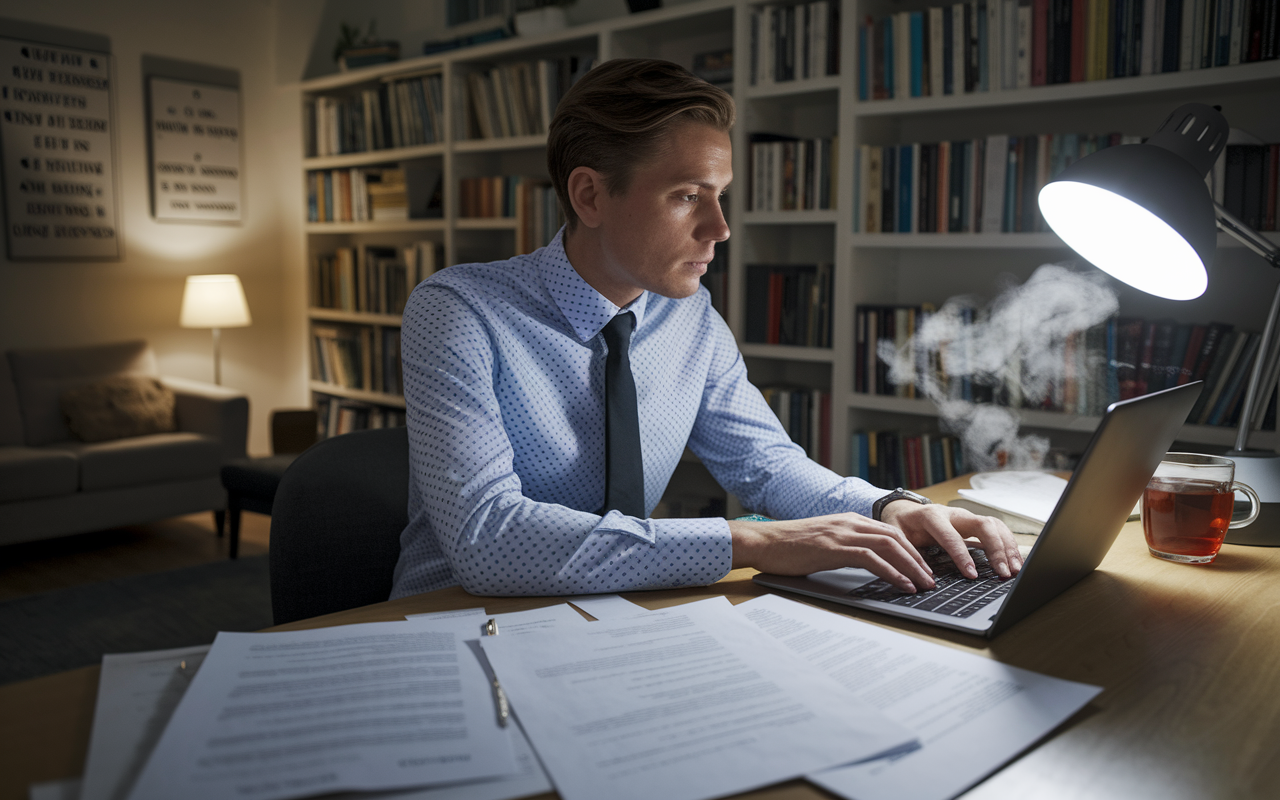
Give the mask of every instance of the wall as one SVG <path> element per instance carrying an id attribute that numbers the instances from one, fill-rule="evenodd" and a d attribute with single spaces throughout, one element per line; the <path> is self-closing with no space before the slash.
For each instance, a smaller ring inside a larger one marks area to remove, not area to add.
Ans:
<path id="1" fill-rule="evenodd" d="M 424 41 L 444 37 L 444 0 L 236 0 L 202 4 L 153 0 L 42 0 L 38 3 L 6 3 L 0 12 L 6 18 L 109 36 L 115 61 L 116 162 L 123 258 L 115 262 L 9 262 L 0 248 L 0 349 L 68 346 L 143 338 L 153 344 L 163 374 L 212 381 L 210 332 L 179 328 L 178 313 L 186 275 L 232 271 L 242 277 L 253 318 L 252 327 L 224 330 L 222 337 L 223 384 L 246 392 L 251 400 L 250 453 L 269 452 L 268 416 L 272 409 L 307 405 L 305 288 L 299 80 L 335 71 L 331 55 L 342 22 L 364 26 L 376 18 L 380 35 L 400 40 L 404 57 L 417 56 Z M 159 223 L 150 216 L 142 58 L 143 54 L 236 70 L 241 78 L 244 221 L 235 226 Z M 581 0 L 567 11 L 572 24 L 626 14 L 625 0 Z"/>
<path id="2" fill-rule="evenodd" d="M 66 346 L 141 338 L 152 342 L 163 374 L 212 381 L 211 333 L 179 328 L 178 316 L 185 275 L 232 271 L 242 278 L 253 318 L 253 326 L 223 331 L 223 384 L 245 391 L 251 399 L 250 451 L 261 455 L 269 450 L 268 415 L 272 408 L 306 405 L 303 289 L 301 264 L 300 113 L 294 85 L 302 73 L 302 60 L 278 64 L 277 51 L 287 56 L 296 51 L 276 47 L 279 39 L 314 41 L 319 17 L 314 3 L 277 4 L 260 0 L 226 0 L 208 5 L 161 0 L 43 0 L 39 3 L 8 4 L 2 13 L 9 18 L 91 32 L 110 37 L 114 56 L 117 163 L 123 257 L 119 262 L 9 262 L 0 255 L 0 348 Z M 150 217 L 142 61 L 144 54 L 239 70 L 242 84 L 242 149 L 244 220 L 240 225 L 160 224 Z"/>

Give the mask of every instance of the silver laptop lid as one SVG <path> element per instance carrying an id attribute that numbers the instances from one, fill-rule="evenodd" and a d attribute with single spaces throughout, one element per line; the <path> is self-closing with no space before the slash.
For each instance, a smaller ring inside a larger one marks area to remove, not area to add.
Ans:
<path id="1" fill-rule="evenodd" d="M 1001 608 L 986 635 L 991 638 L 1013 625 L 1096 569 L 1116 539 L 1151 476 L 1173 442 L 1204 385 L 1199 381 L 1109 405 L 1054 511 L 1034 545 Z"/>

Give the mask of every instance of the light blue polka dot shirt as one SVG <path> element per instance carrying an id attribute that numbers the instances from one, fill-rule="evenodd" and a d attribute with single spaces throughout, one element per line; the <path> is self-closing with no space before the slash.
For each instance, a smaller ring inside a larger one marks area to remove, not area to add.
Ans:
<path id="1" fill-rule="evenodd" d="M 486 595 L 568 595 L 710 584 L 725 575 L 732 563 L 731 537 L 725 519 L 637 519 L 614 511 L 598 516 L 604 497 L 604 375 L 606 347 L 600 330 L 620 309 L 585 282 L 570 265 L 562 244 L 563 229 L 546 248 L 505 261 L 458 265 L 435 274 L 415 289 L 403 316 L 402 353 L 411 465 L 409 512 L 391 597 L 395 598 L 459 584 L 470 593 Z M 885 492 L 859 479 L 843 478 L 811 461 L 790 439 L 748 376 L 733 336 L 703 290 L 678 301 L 645 292 L 627 308 L 637 317 L 630 353 L 640 416 L 646 514 L 658 504 L 687 444 L 725 489 L 739 497 L 746 507 L 775 518 L 792 519 L 849 511 L 869 514 L 872 502 Z"/>

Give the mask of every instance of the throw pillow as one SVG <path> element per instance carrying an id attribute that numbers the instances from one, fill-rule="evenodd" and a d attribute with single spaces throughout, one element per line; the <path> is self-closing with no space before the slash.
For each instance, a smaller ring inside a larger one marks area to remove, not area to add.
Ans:
<path id="1" fill-rule="evenodd" d="M 176 430 L 174 393 L 153 377 L 121 375 L 65 391 L 61 396 L 60 404 L 69 428 L 81 441 L 98 442 Z"/>

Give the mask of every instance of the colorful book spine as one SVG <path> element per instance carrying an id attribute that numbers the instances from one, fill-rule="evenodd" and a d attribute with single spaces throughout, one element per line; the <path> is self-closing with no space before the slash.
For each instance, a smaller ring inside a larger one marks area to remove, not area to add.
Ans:
<path id="1" fill-rule="evenodd" d="M 1280 13 L 1274 0 L 972 0 L 951 5 L 878 17 L 867 16 L 859 25 L 859 99 L 885 99 L 960 94 L 1217 67 L 1276 59 L 1280 54 Z"/>

